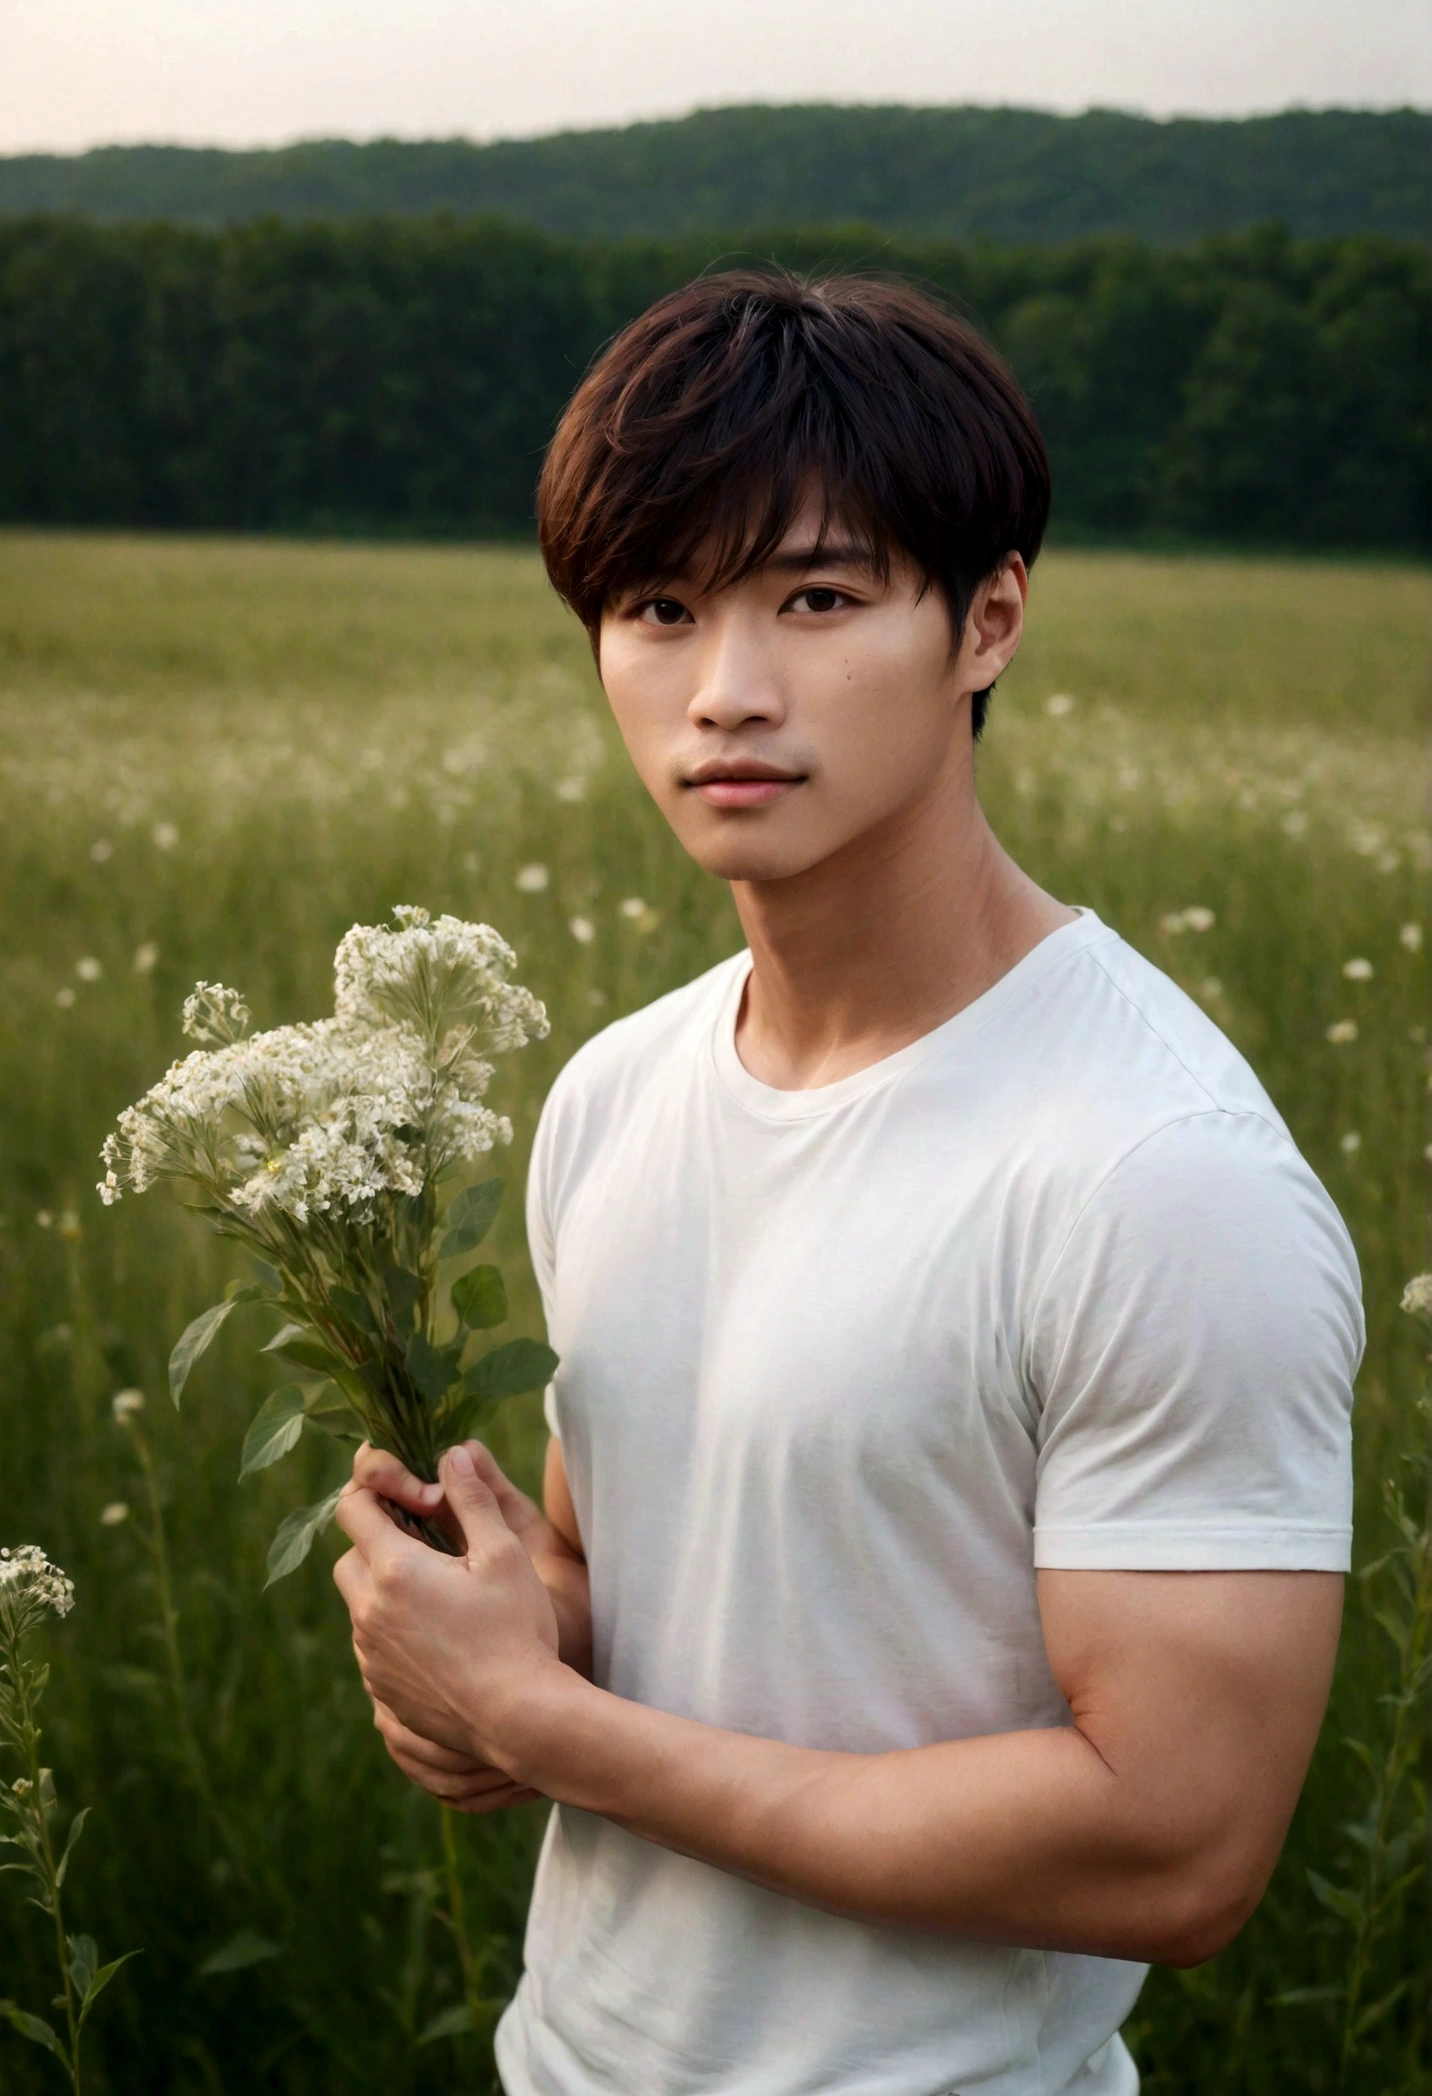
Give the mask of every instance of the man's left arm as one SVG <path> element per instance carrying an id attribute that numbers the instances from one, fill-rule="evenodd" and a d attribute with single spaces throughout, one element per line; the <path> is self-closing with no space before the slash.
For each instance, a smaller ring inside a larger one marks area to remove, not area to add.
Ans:
<path id="1" fill-rule="evenodd" d="M 1337 1573 L 1044 1571 L 1037 1576 L 1046 1648 L 1071 1724 L 868 1755 L 821 1751 L 713 1728 L 616 1697 L 560 1663 L 550 1599 L 466 1451 L 450 1451 L 442 1480 L 468 1541 L 464 1559 L 442 1558 L 399 1532 L 370 1492 L 350 1486 L 338 1516 L 354 1545 L 334 1574 L 353 1615 L 355 1648 L 370 1692 L 420 1735 L 503 1770 L 521 1787 L 609 1818 L 639 1836 L 829 1911 L 1000 1942 L 1186 1966 L 1224 1946 L 1254 1910 L 1276 1861 L 1316 1737 L 1328 1693 L 1341 1615 L 1342 1579 Z"/>

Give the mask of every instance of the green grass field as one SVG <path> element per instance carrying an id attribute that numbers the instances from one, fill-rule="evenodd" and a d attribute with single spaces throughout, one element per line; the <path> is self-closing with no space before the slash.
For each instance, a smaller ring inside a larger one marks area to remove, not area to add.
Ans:
<path id="1" fill-rule="evenodd" d="M 238 1486 L 238 1446 L 266 1379 L 237 1320 L 195 1374 L 180 1417 L 162 1393 L 169 1345 L 235 1269 L 222 1247 L 160 1195 L 105 1211 L 92 1191 L 106 1128 L 181 1048 L 177 1007 L 198 976 L 238 985 L 264 1025 L 328 1010 L 330 956 L 344 928 L 407 900 L 490 920 L 519 948 L 521 977 L 549 1003 L 553 1037 L 503 1065 L 492 1096 L 517 1129 L 508 1177 L 516 1194 L 537 1109 L 556 1070 L 586 1035 L 734 950 L 740 936 L 726 894 L 687 865 L 625 771 L 583 640 L 524 551 L 374 549 L 0 534 L 0 1147 L 0 1542 L 39 1542 L 76 1577 L 78 1606 L 52 1637 L 47 1743 L 63 1802 L 97 1807 L 69 1883 L 73 1917 L 109 1955 L 142 1944 L 93 2023 L 94 2090 L 315 2096 L 493 2090 L 487 2030 L 427 2037 L 458 2005 L 466 1955 L 495 2014 L 514 1981 L 538 1812 L 456 1823 L 450 1864 L 438 1813 L 393 1773 L 369 1727 L 323 1545 L 300 1576 L 264 1595 L 263 1552 L 281 1513 L 336 1481 L 342 1455 L 325 1442 Z M 1386 1547 L 1380 1488 L 1415 1439 L 1421 1348 L 1397 1297 L 1428 1256 L 1427 950 L 1429 869 L 1427 624 L 1432 592 L 1421 570 L 1060 553 L 1040 566 L 1025 651 L 996 699 L 981 765 L 986 801 L 1004 841 L 1054 893 L 1092 906 L 1199 998 L 1250 1057 L 1351 1224 L 1364 1268 L 1370 1336 L 1357 1420 L 1361 1563 Z M 1348 1736 L 1380 1749 L 1396 1655 L 1373 1621 L 1391 1598 L 1386 1578 L 1354 1586 L 1333 1711 L 1287 1851 L 1263 1910 L 1234 1947 L 1197 1973 L 1153 1975 L 1130 2033 L 1150 2091 L 1266 2096 L 1335 2089 L 1351 1926 L 1310 1891 L 1307 1870 L 1354 1885 L 1368 1779 Z M 1425 1885 L 1390 1906 L 1359 1999 L 1376 2007 L 1345 2088 L 1400 2093 L 1432 2086 Z M 0 1886 L 0 1993 L 43 2011 L 55 1989 L 42 1922 Z M 0 2026 L 0 2088 L 24 2096 L 62 2085 L 52 2062 Z M 540 1329 L 513 1197 L 497 1232 L 519 1332 Z M 493 1445 L 529 1484 L 540 1462 L 541 1420 L 526 1400 L 499 1422 Z M 146 1392 L 140 1436 L 114 1424 L 109 1399 L 122 1386 Z"/>

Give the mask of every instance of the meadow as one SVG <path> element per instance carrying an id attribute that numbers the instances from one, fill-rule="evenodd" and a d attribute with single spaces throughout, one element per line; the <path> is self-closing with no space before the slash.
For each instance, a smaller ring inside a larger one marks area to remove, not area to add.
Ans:
<path id="1" fill-rule="evenodd" d="M 541 1331 L 515 1197 L 545 1088 L 584 1037 L 736 949 L 740 936 L 726 893 L 687 865 L 624 768 L 585 644 L 526 550 L 336 546 L 3 533 L 0 546 L 0 1543 L 40 1542 L 76 1579 L 77 1607 L 51 1634 L 46 1746 L 63 1805 L 96 1807 L 68 1883 L 72 1917 L 109 1955 L 143 1946 L 95 2012 L 90 2089 L 161 2096 L 493 2092 L 489 2028 L 514 1983 L 540 1810 L 449 1822 L 395 1774 L 370 1727 L 322 1543 L 298 1576 L 264 1593 L 264 1551 L 281 1514 L 338 1481 L 342 1449 L 311 1445 L 239 1486 L 239 1444 L 268 1377 L 235 1318 L 172 1411 L 163 1368 L 174 1337 L 238 1269 L 224 1246 L 162 1196 L 101 1208 L 96 1154 L 113 1117 L 182 1050 L 177 1009 L 197 977 L 238 985 L 263 1025 L 329 1010 L 331 952 L 344 929 L 406 900 L 492 921 L 519 950 L 521 978 L 548 1002 L 552 1037 L 503 1063 L 493 1097 L 516 1128 L 496 1249 L 513 1291 L 512 1332 Z M 1429 575 L 1416 567 L 1050 552 L 1036 573 L 1028 642 L 996 698 L 980 763 L 984 798 L 1007 845 L 1056 894 L 1090 905 L 1201 1000 L 1254 1063 L 1356 1236 L 1370 1327 L 1357 1412 L 1359 1567 L 1373 1567 L 1397 1539 L 1383 1507 L 1384 1480 L 1403 1476 L 1415 1503 L 1424 1343 L 1397 1303 L 1407 1277 L 1429 1264 L 1428 671 Z M 1432 1546 L 1422 1543 L 1422 1592 L 1385 1567 L 1353 1582 L 1332 1711 L 1284 1857 L 1262 1911 L 1230 1950 L 1197 1972 L 1153 1974 L 1129 2033 L 1151 2096 L 1350 2090 L 1400 2096 L 1432 2086 L 1427 1881 L 1396 1884 L 1425 1854 L 1429 1713 L 1408 1682 L 1432 1605 Z M 0 1994 L 43 2011 L 55 1988 L 43 1923 L 0 1880 Z M 496 1453 L 531 1487 L 543 1446 L 536 1401 L 518 1400 L 492 1431 Z M 28 2096 L 61 2086 L 53 2061 L 0 2026 L 0 2090 Z M 1409 1780 L 1385 1794 L 1398 1682 Z M 145 1398 L 117 1421 L 117 1392 Z"/>

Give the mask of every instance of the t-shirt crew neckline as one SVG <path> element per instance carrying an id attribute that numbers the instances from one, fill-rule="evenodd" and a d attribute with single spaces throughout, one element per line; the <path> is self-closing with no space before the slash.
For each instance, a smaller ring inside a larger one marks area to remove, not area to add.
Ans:
<path id="1" fill-rule="evenodd" d="M 842 1079 L 812 1089 L 788 1090 L 773 1087 L 756 1078 L 741 1061 L 735 1043 L 736 1018 L 752 965 L 749 951 L 738 956 L 721 998 L 711 1036 L 712 1061 L 722 1086 L 747 1110 L 773 1122 L 807 1120 L 832 1112 L 892 1081 L 920 1063 L 982 1027 L 1056 964 L 1112 934 L 1091 908 L 1075 906 L 1076 918 L 1043 938 L 993 985 L 952 1017 L 899 1050 Z"/>

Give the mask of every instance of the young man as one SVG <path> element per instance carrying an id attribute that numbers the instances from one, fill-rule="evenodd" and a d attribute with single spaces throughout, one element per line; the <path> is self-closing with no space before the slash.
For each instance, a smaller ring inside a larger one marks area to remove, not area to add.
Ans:
<path id="1" fill-rule="evenodd" d="M 497 2038 L 508 2096 L 1124 2096 L 1138 2081 L 1119 2035 L 1149 1960 L 1191 1964 L 1221 1948 L 1254 1909 L 1276 1858 L 1319 1726 L 1332 1666 L 1349 1545 L 1349 1403 L 1362 1338 L 1355 1261 L 1344 1227 L 1249 1068 L 1205 1016 L 1093 915 L 1046 895 L 1000 848 L 977 802 L 972 756 L 990 689 L 1015 652 L 1049 494 L 1039 434 L 1007 371 L 978 337 L 916 293 L 867 282 L 745 275 L 709 278 L 662 302 L 619 338 L 580 388 L 557 434 L 541 484 L 542 541 L 555 584 L 590 630 L 605 690 L 639 775 L 696 861 L 731 884 L 750 949 L 587 1043 L 553 1088 L 531 1164 L 529 1238 L 561 1367 L 551 1394 L 545 1517 L 472 1445 L 427 1489 L 366 1451 L 338 1517 L 355 1545 L 336 1570 L 380 1728 L 398 1765 L 434 1794 L 475 1812 L 537 1794 L 554 1800 L 528 1931 L 525 1978 Z M 380 1497 L 430 1511 L 445 1492 L 468 1554 L 445 1560 L 399 1533 Z"/>

